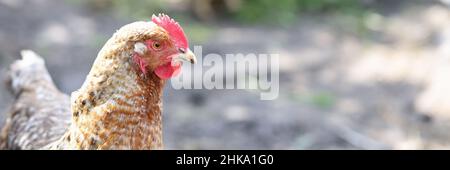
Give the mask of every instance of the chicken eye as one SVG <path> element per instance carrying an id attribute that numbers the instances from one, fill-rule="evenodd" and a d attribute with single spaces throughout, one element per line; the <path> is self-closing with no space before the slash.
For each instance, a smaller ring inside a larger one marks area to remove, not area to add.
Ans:
<path id="1" fill-rule="evenodd" d="M 153 48 L 157 50 L 159 50 L 161 48 L 161 44 L 158 42 L 154 42 L 152 45 Z"/>

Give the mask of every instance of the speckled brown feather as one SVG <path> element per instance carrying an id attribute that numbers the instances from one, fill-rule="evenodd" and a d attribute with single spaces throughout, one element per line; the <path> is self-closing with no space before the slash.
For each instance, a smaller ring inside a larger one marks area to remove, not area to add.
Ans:
<path id="1" fill-rule="evenodd" d="M 165 31 L 161 29 L 151 22 L 136 22 L 125 26 L 116 32 L 113 36 L 105 45 L 99 53 L 92 69 L 82 87 L 77 91 L 73 92 L 71 97 L 72 103 L 71 107 L 72 117 L 72 124 L 68 132 L 58 141 L 47 147 L 51 149 L 162 149 L 162 134 L 161 115 L 162 103 L 161 99 L 162 91 L 165 81 L 158 78 L 154 73 L 150 72 L 146 74 L 141 73 L 136 65 L 132 62 L 133 48 L 134 43 L 150 39 L 161 39 L 169 37 Z"/>
<path id="2" fill-rule="evenodd" d="M 152 71 L 156 64 L 149 62 L 149 73 L 141 73 L 138 66 L 132 60 L 134 44 L 149 39 L 167 39 L 169 35 L 161 28 L 151 22 L 136 22 L 124 26 L 115 33 L 111 39 L 109 39 L 99 53 L 85 81 L 80 89 L 72 93 L 70 102 L 71 124 L 67 131 L 56 140 L 45 146 L 43 149 L 163 149 L 161 120 L 162 104 L 161 97 L 163 88 L 165 81 L 157 77 Z M 10 128 L 5 128 L 8 132 Z"/>

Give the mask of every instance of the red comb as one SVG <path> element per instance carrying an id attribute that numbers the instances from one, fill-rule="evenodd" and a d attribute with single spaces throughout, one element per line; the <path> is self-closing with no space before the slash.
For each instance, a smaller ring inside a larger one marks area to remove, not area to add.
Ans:
<path id="1" fill-rule="evenodd" d="M 174 20 L 168 16 L 164 14 L 160 14 L 157 16 L 153 15 L 152 18 L 152 22 L 165 29 L 169 34 L 174 41 L 177 46 L 181 48 L 187 49 L 188 47 L 188 42 L 183 30 L 179 24 Z"/>

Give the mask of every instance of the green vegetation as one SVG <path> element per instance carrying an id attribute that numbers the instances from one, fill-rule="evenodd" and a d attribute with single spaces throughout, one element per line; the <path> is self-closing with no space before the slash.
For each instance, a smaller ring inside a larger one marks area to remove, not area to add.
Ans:
<path id="1" fill-rule="evenodd" d="M 182 24 L 193 42 L 201 43 L 214 33 L 214 28 L 209 27 L 207 24 L 216 20 L 225 20 L 238 22 L 244 24 L 264 24 L 282 26 L 289 26 L 297 21 L 300 16 L 304 14 L 332 14 L 330 20 L 336 20 L 334 17 L 343 16 L 341 18 L 348 16 L 350 23 L 344 26 L 347 29 L 352 28 L 356 28 L 357 32 L 364 33 L 364 28 L 362 28 L 360 22 L 365 16 L 366 10 L 362 8 L 361 0 L 281 0 L 277 1 L 273 0 L 232 0 L 228 1 L 222 0 L 191 0 L 171 2 L 160 0 L 129 1 L 123 0 L 95 0 L 87 1 L 65 0 L 75 5 L 83 5 L 94 10 L 96 12 L 104 12 L 108 15 L 112 15 L 125 20 L 148 20 L 152 14 L 161 13 L 166 13 L 175 18 Z M 203 16 L 213 16 L 215 17 L 205 17 L 209 19 L 206 23 Z M 197 1 L 202 1 L 202 5 L 198 5 Z M 206 13 L 204 9 L 208 9 Z"/>
<path id="2" fill-rule="evenodd" d="M 325 109 L 329 109 L 333 107 L 338 99 L 337 99 L 335 95 L 329 92 L 323 91 L 314 91 L 316 92 L 308 93 L 301 93 L 303 94 L 295 93 L 291 94 L 291 98 L 300 102 L 301 103 L 302 103 L 314 106 L 318 108 Z"/>
<path id="3" fill-rule="evenodd" d="M 277 1 L 273 0 L 230 0 L 235 3 L 223 0 L 200 0 L 205 4 L 200 7 L 194 2 L 199 0 L 193 0 L 175 3 L 161 0 L 143 1 L 109 0 L 94 0 L 90 1 L 85 1 L 88 6 L 97 8 L 107 8 L 117 14 L 137 19 L 147 18 L 154 13 L 163 12 L 173 15 L 182 12 L 184 17 L 187 14 L 194 14 L 197 9 L 209 8 L 209 13 L 202 13 L 197 15 L 212 15 L 216 16 L 220 15 L 229 19 L 245 23 L 269 23 L 287 25 L 296 19 L 301 13 L 338 13 L 355 15 L 360 14 L 363 10 L 360 0 L 281 0 Z M 69 0 L 65 0 L 74 3 L 80 3 L 79 1 Z M 175 7 L 180 8 L 185 10 L 174 9 Z"/>
<path id="4" fill-rule="evenodd" d="M 323 92 L 321 92 L 312 96 L 311 97 L 309 102 L 316 106 L 320 107 L 321 108 L 329 108 L 333 107 L 336 102 L 335 96 L 329 93 Z"/>
<path id="5" fill-rule="evenodd" d="M 118 0 L 111 0 L 111 4 L 115 11 L 119 12 L 119 13 L 123 18 L 123 16 L 127 16 L 128 18 L 141 19 L 148 19 L 155 13 L 159 13 L 156 11 L 162 11 L 165 7 L 164 1 L 157 0 L 151 1 L 138 1 Z"/>
<path id="6" fill-rule="evenodd" d="M 299 15 L 302 13 L 311 13 L 326 12 L 348 14 L 357 14 L 363 11 L 359 0 L 284 0 L 280 1 L 266 0 L 242 0 L 242 5 L 240 9 L 234 15 L 237 20 L 244 22 L 256 23 L 259 22 L 271 22 L 275 24 L 288 25 Z"/>

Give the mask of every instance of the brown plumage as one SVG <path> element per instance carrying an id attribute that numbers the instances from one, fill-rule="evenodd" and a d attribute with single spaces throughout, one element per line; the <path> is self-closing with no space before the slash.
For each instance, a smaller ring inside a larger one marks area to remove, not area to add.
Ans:
<path id="1" fill-rule="evenodd" d="M 17 148 L 22 149 L 38 149 L 45 145 L 44 149 L 159 149 L 163 148 L 162 135 L 162 118 L 161 114 L 162 104 L 162 90 L 167 79 L 177 74 L 181 66 L 180 59 L 195 62 L 195 57 L 187 46 L 187 42 L 181 27 L 166 15 L 161 15 L 152 17 L 152 22 L 137 22 L 126 25 L 117 31 L 107 42 L 98 54 L 93 66 L 81 88 L 71 94 L 69 111 L 68 97 L 56 90 L 42 62 L 42 72 L 44 79 L 39 81 L 45 82 L 43 86 L 48 87 L 49 91 L 36 89 L 34 83 L 30 82 L 33 86 L 29 92 L 25 90 L 25 84 L 17 88 L 22 91 L 14 105 L 24 105 L 23 101 L 32 100 L 25 106 L 13 110 L 7 124 L 3 130 L 2 137 L 6 148 L 11 149 Z M 28 126 L 35 123 L 38 133 L 34 133 L 36 140 L 25 135 L 31 131 L 17 126 Z M 36 99 L 42 94 L 50 93 L 52 104 L 46 104 Z M 43 115 L 37 119 L 41 121 L 48 121 L 47 126 L 30 118 Z M 49 138 L 42 136 L 41 130 L 51 134 Z M 68 119 L 72 123 L 61 123 Z M 17 137 L 22 133 L 27 137 Z M 18 143 L 18 147 L 13 147 L 15 143 Z M 12 78 L 12 83 L 17 79 Z M 22 145 L 21 140 L 26 141 Z M 14 70 L 14 63 L 11 69 Z M 27 61 L 25 56 L 23 61 Z"/>

